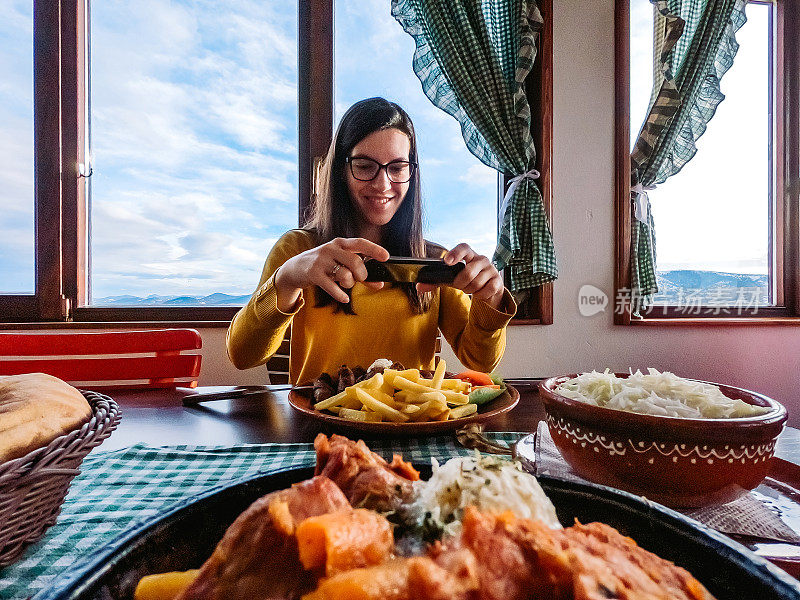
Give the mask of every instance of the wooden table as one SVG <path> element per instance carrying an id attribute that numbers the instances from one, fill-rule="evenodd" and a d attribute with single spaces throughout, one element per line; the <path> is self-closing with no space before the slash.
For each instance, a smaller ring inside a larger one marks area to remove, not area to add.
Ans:
<path id="1" fill-rule="evenodd" d="M 109 393 L 121 406 L 123 413 L 120 427 L 99 447 L 103 450 L 122 448 L 139 442 L 154 445 L 197 444 L 277 443 L 312 442 L 318 432 L 332 433 L 316 421 L 296 411 L 288 404 L 288 386 L 273 386 L 269 391 L 231 400 L 214 400 L 191 406 L 183 406 L 182 398 L 190 393 L 229 390 L 234 388 L 210 388 L 139 391 L 118 391 Z M 485 423 L 485 428 L 490 431 L 534 431 L 545 413 L 534 382 L 511 382 L 520 392 L 520 401 L 514 409 Z M 786 428 L 778 440 L 776 456 L 800 466 L 800 429 Z M 368 435 L 358 434 L 367 439 Z"/>
<path id="2" fill-rule="evenodd" d="M 284 443 L 312 442 L 318 432 L 337 432 L 294 410 L 288 403 L 288 386 L 272 386 L 269 391 L 231 400 L 213 400 L 190 406 L 183 406 L 182 398 L 190 393 L 232 390 L 223 387 L 169 390 L 135 391 L 117 391 L 108 393 L 119 403 L 122 410 L 121 426 L 100 446 L 102 450 L 116 449 L 140 442 L 152 445 L 263 443 L 267 442 Z M 522 389 L 520 403 L 510 412 L 486 422 L 486 429 L 492 431 L 534 431 L 545 413 L 533 386 Z M 370 435 L 358 434 L 361 438 L 370 439 Z"/>

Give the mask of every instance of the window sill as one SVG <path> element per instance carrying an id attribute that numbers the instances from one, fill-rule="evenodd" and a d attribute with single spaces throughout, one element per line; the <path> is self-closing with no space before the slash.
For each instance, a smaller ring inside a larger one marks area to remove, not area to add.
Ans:
<path id="1" fill-rule="evenodd" d="M 8 323 L 0 322 L 0 330 L 34 330 L 57 329 L 147 329 L 172 328 L 228 328 L 230 320 L 188 321 L 143 321 L 114 321 L 102 322 L 98 321 L 88 322 L 71 321 L 67 322 L 24 322 Z M 538 319 L 524 319 L 517 320 L 513 319 L 509 322 L 509 326 L 543 325 L 542 321 Z"/>
<path id="2" fill-rule="evenodd" d="M 539 325 L 543 325 L 545 324 L 542 319 L 516 319 L 512 318 L 507 325 L 512 326 Z"/>
<path id="3" fill-rule="evenodd" d="M 629 325 L 640 326 L 681 326 L 704 327 L 777 326 L 800 326 L 800 317 L 723 317 L 719 318 L 709 317 L 688 317 L 686 318 L 659 318 L 631 319 Z"/>

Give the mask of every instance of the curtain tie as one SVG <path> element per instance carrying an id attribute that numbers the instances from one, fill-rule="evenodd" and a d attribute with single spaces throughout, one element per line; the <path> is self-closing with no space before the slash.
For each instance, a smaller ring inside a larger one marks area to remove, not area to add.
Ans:
<path id="1" fill-rule="evenodd" d="M 631 193 L 637 194 L 634 200 L 634 217 L 636 220 L 647 224 L 648 222 L 647 216 L 650 212 L 650 202 L 647 192 L 657 189 L 655 185 L 645 185 L 638 183 L 631 187 Z"/>
<path id="2" fill-rule="evenodd" d="M 537 169 L 531 169 L 528 171 L 514 177 L 509 180 L 509 186 L 501 204 L 499 212 L 501 223 L 512 197 L 520 183 L 525 179 L 529 179 L 534 180 L 539 178 L 541 174 Z"/>

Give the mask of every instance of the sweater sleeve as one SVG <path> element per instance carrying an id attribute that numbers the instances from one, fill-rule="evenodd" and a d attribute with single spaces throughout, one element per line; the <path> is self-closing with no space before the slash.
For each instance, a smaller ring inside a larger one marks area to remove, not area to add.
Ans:
<path id="1" fill-rule="evenodd" d="M 491 372 L 499 363 L 505 349 L 507 324 L 516 312 L 516 305 L 509 291 L 505 290 L 499 309 L 495 309 L 481 300 L 473 300 L 460 290 L 442 285 L 440 292 L 439 328 L 459 359 L 466 367 L 483 372 Z"/>
<path id="2" fill-rule="evenodd" d="M 281 237 L 270 252 L 266 260 L 258 286 L 248 302 L 234 317 L 227 332 L 226 343 L 228 355 L 232 363 L 239 369 L 245 369 L 264 364 L 279 348 L 293 317 L 303 306 L 304 298 L 302 293 L 294 310 L 288 313 L 281 311 L 277 305 L 277 291 L 274 284 L 275 274 L 279 267 L 294 256 L 313 247 L 313 243 L 309 234 L 301 230 L 293 230 Z"/>

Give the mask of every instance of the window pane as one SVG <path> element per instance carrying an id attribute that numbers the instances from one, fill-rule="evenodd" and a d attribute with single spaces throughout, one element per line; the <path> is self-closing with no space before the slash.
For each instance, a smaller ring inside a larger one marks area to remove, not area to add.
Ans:
<path id="1" fill-rule="evenodd" d="M 35 282 L 33 152 L 33 47 L 32 1 L 4 2 L 0 10 L 0 141 L 0 188 L 2 195 L 0 202 L 0 293 L 33 294 Z"/>
<path id="2" fill-rule="evenodd" d="M 339 0 L 335 5 L 335 118 L 337 122 L 352 103 L 372 96 L 382 96 L 401 105 L 411 116 L 417 134 L 421 173 L 426 239 L 450 248 L 461 242 L 467 242 L 479 253 L 492 257 L 496 245 L 497 172 L 481 163 L 466 147 L 457 121 L 433 105 L 423 93 L 420 82 L 412 70 L 411 62 L 415 46 L 413 40 L 391 16 L 389 2 L 370 0 Z"/>
<path id="3" fill-rule="evenodd" d="M 270 247 L 281 233 L 297 225 L 297 2 L 182 0 L 172 2 L 117 0 L 93 2 L 91 14 L 91 125 L 93 168 L 91 183 L 91 281 L 93 304 L 178 305 L 242 304 L 251 293 Z"/>
<path id="4" fill-rule="evenodd" d="M 736 35 L 740 46 L 732 67 L 722 79 L 722 91 L 726 97 L 709 123 L 707 131 L 697 142 L 698 152 L 683 169 L 649 194 L 655 224 L 659 294 L 654 300 L 659 304 L 685 304 L 765 306 L 771 303 L 769 278 L 770 202 L 772 195 L 770 43 L 770 5 L 747 4 L 747 22 Z M 631 132 L 638 132 L 645 114 L 634 112 L 634 98 L 640 107 L 649 101 L 649 92 L 642 91 L 652 85 L 652 70 L 634 69 L 634 57 L 652 56 L 652 31 L 649 36 L 631 34 L 631 111 L 632 117 Z M 652 29 L 652 7 L 646 0 L 631 0 L 631 30 L 644 13 L 651 15 L 647 26 Z"/>
<path id="5" fill-rule="evenodd" d="M 630 113 L 631 117 L 630 132 L 630 146 L 632 150 L 639 132 L 647 114 L 652 93 L 653 81 L 653 23 L 654 15 L 653 6 L 649 0 L 630 0 Z"/>

